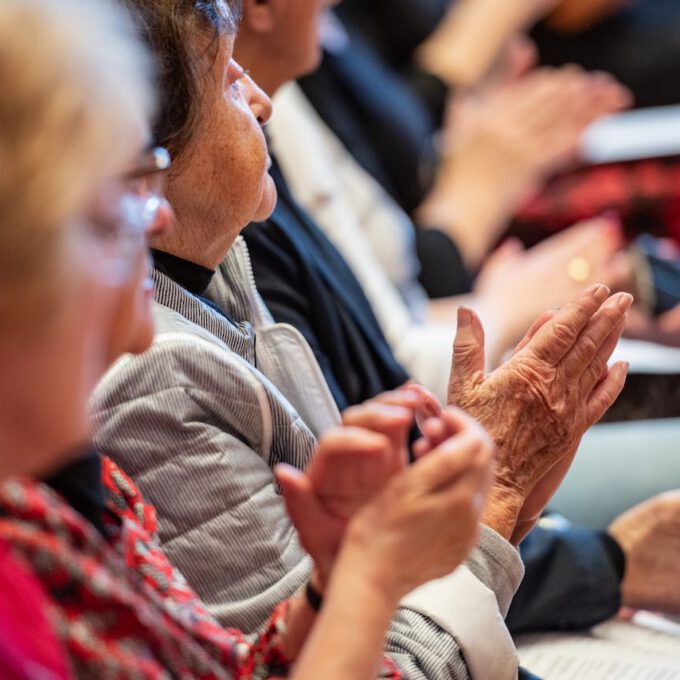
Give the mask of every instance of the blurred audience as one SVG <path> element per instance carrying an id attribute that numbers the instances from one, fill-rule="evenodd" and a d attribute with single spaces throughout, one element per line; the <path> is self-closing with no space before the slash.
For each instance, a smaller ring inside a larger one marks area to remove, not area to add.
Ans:
<path id="1" fill-rule="evenodd" d="M 251 628 L 261 623 L 272 601 L 295 591 L 308 575 L 308 564 L 277 502 L 269 466 L 283 459 L 299 467 L 308 459 L 317 434 L 338 418 L 307 345 L 290 328 L 273 326 L 252 285 L 247 254 L 237 234 L 248 219 L 269 213 L 273 200 L 262 138 L 225 101 L 222 84 L 243 76 L 234 62 L 227 62 L 229 39 L 222 35 L 211 75 L 190 87 L 175 78 L 187 69 L 168 68 L 163 92 L 187 92 L 186 107 L 163 108 L 155 136 L 163 143 L 183 142 L 172 149 L 176 162 L 167 187 L 180 225 L 176 231 L 155 240 L 157 306 L 160 334 L 149 352 L 138 358 L 127 357 L 116 365 L 99 388 L 96 402 L 101 444 L 134 475 L 160 511 L 160 535 L 172 557 L 219 616 Z M 536 520 L 574 454 L 571 447 L 545 445 L 544 432 L 535 431 L 527 443 L 502 449 L 503 469 L 518 469 L 532 450 L 549 457 L 531 472 L 515 498 L 492 504 L 483 521 L 495 531 L 485 531 L 462 576 L 428 585 L 426 593 L 411 595 L 393 623 L 390 646 L 410 672 L 419 674 L 424 665 L 452 675 L 465 674 L 465 663 L 501 675 L 516 673 L 516 658 L 505 629 L 498 625 L 497 610 L 505 613 L 522 568 L 507 539 L 518 541 Z M 492 381 L 498 395 L 523 389 L 539 410 L 551 401 L 547 394 L 534 398 L 537 386 L 520 388 L 512 378 L 540 355 L 542 343 L 556 343 L 563 323 L 572 327 L 573 357 L 579 356 L 577 371 L 600 376 L 631 297 L 619 295 L 603 305 L 609 291 L 599 286 L 578 299 L 558 321 L 550 321 Z M 618 364 L 592 394 L 589 410 L 566 420 L 575 442 L 615 397 L 624 381 L 625 367 Z M 146 3 L 142 8 L 150 41 L 157 51 L 181 63 L 193 41 L 187 38 L 170 43 L 161 23 Z M 450 601 L 468 601 L 488 588 L 497 594 L 490 608 L 477 608 L 476 620 L 454 621 Z M 268 120 L 268 100 L 246 80 L 228 93 L 244 93 L 256 119 Z M 221 545 L 235 543 L 245 521 L 258 537 L 235 554 L 226 554 Z M 314 20 L 318 8 L 313 5 L 294 5 L 287 19 Z M 578 331 L 589 324 L 596 339 L 591 351 L 581 352 Z M 265 26 L 270 20 L 271 5 L 261 3 L 250 8 Z M 508 442 L 507 428 L 514 428 L 510 412 L 506 422 L 495 422 L 496 438 Z M 239 137 L 224 134 L 233 115 L 245 133 Z M 494 654 L 484 653 L 477 630 L 483 625 Z M 578 408 L 582 408 L 595 385 L 586 377 Z M 560 460 L 535 497 L 530 491 Z M 240 173 L 239 181 L 224 181 L 225 169 Z M 462 343 L 476 344 L 472 322 Z M 203 560 L 197 564 L 193 547 L 200 541 Z M 267 43 L 274 52 L 282 45 L 270 36 Z M 168 497 L 166 488 L 181 488 L 184 492 Z M 490 551 L 496 555 L 493 568 L 487 563 Z M 225 392 L 226 384 L 238 385 L 237 391 Z M 201 101 L 197 115 L 185 117 Z M 495 484 L 508 488 L 499 476 Z M 291 403 L 310 426 L 304 425 Z M 445 621 L 447 634 L 438 633 Z M 281 568 L 271 569 L 272 558 Z"/>
<path id="2" fill-rule="evenodd" d="M 574 158 L 580 133 L 592 120 L 630 104 L 629 94 L 612 77 L 571 67 L 534 69 L 534 51 L 520 35 L 544 16 L 541 32 L 621 31 L 631 14 L 616 1 L 560 3 L 555 0 L 364 3 L 348 0 L 337 9 L 352 33 L 330 12 L 333 0 L 7 0 L 0 8 L 0 67 L 6 87 L 0 107 L 0 208 L 0 437 L 6 453 L 0 457 L 0 676 L 15 679 L 83 677 L 311 678 L 524 678 L 510 632 L 587 627 L 614 615 L 621 605 L 680 614 L 680 492 L 658 496 L 622 514 L 602 534 L 541 517 L 573 462 L 584 433 L 604 415 L 622 390 L 629 366 L 607 364 L 626 326 L 637 337 L 678 344 L 679 253 L 667 243 L 644 236 L 626 251 L 617 221 L 609 216 L 579 224 L 527 251 L 513 240 L 493 250 L 521 199 Z M 275 92 L 281 110 L 265 134 Z"/>
<path id="3" fill-rule="evenodd" d="M 252 256 L 257 286 L 277 320 L 292 324 L 305 335 L 315 352 L 339 404 L 354 403 L 358 390 L 389 388 L 385 380 L 402 380 L 374 349 L 380 346 L 370 322 L 370 308 L 357 291 L 359 283 L 348 274 L 340 256 L 296 202 L 286 182 L 289 170 L 296 190 L 304 197 L 361 280 L 381 321 L 386 319 L 393 338 L 411 337 L 414 358 L 429 369 L 428 377 L 446 394 L 449 373 L 441 368 L 447 366 L 453 334 L 452 324 L 432 328 L 408 326 L 397 293 L 392 291 L 358 224 L 363 219 L 383 237 L 380 246 L 391 245 L 389 229 L 398 236 L 399 224 L 406 221 L 368 177 L 357 169 L 328 131 L 324 131 L 297 93 L 289 88 L 276 98 L 275 115 L 268 128 L 275 152 L 283 148 L 286 161 L 284 173 L 275 165 L 273 172 L 279 193 L 279 203 L 271 220 L 251 225 L 244 233 Z M 574 625 L 585 616 L 606 618 L 617 609 L 625 557 L 611 538 L 573 528 L 556 532 L 539 528 L 523 550 L 527 571 L 508 618 L 511 630 L 542 629 L 556 625 L 553 609 L 536 607 L 538 586 L 560 604 L 561 625 Z M 287 76 L 292 77 L 313 62 L 315 25 L 309 21 L 296 24 L 281 16 L 269 22 L 264 32 L 253 18 L 255 11 L 247 2 L 235 53 L 259 81 L 275 86 Z M 526 286 L 505 298 L 508 317 L 523 317 L 512 301 L 551 295 L 549 284 L 559 256 L 565 273 L 563 285 L 557 276 L 555 287 L 571 286 L 570 295 L 583 283 L 566 271 L 572 261 L 591 252 L 599 239 L 612 241 L 603 251 L 611 253 L 618 244 L 616 226 L 604 221 L 575 228 L 573 233 L 556 236 L 554 243 L 538 247 L 518 278 L 514 258 L 499 253 L 498 268 L 506 267 L 504 286 Z M 267 47 L 273 41 L 280 45 L 287 34 L 290 49 L 271 56 Z M 561 542 L 564 561 L 553 561 L 548 570 L 543 559 L 556 553 Z M 301 58 L 300 44 L 308 46 L 308 58 Z M 319 11 L 320 4 L 309 2 L 309 12 Z M 366 349 L 358 343 L 374 334 Z M 532 280 L 528 264 L 533 262 L 536 278 Z M 551 249 L 557 253 L 551 259 L 542 253 Z M 398 248 L 391 247 L 396 259 L 402 254 Z M 547 296 L 537 304 L 550 307 Z M 583 586 L 587 583 L 596 584 L 592 591 Z M 664 530 L 654 531 L 660 541 Z"/>
<path id="4" fill-rule="evenodd" d="M 423 139 L 435 139 L 425 116 L 403 116 L 401 112 L 417 107 L 418 98 L 366 49 L 350 45 L 357 40 L 336 23 L 326 35 L 329 44 L 320 71 L 301 80 L 302 88 L 339 138 L 340 144 L 319 123 L 299 96 L 290 91 L 279 101 L 279 120 L 274 120 L 272 138 L 279 159 L 297 196 L 344 251 L 367 249 L 355 239 L 343 239 L 337 215 L 357 214 L 356 222 L 372 240 L 372 248 L 406 303 L 399 314 L 378 311 L 379 319 L 395 351 L 416 376 L 426 369 L 412 348 L 424 318 L 450 318 L 458 300 L 426 305 L 415 275 L 431 298 L 449 297 L 474 291 L 478 295 L 476 306 L 488 328 L 490 362 L 495 364 L 545 304 L 560 304 L 571 283 L 597 280 L 636 294 L 646 315 L 646 337 L 672 340 L 673 334 L 661 330 L 673 317 L 654 322 L 648 301 L 656 294 L 648 271 L 653 262 L 634 248 L 631 254 L 615 254 L 625 243 L 614 219 L 610 228 L 592 229 L 554 240 L 553 245 L 523 253 L 515 242 L 484 264 L 474 287 L 473 274 L 506 227 L 508 219 L 539 175 L 533 174 L 542 164 L 547 178 L 550 164 L 560 157 L 560 144 L 573 152 L 583 126 L 569 130 L 568 120 L 576 124 L 579 118 L 545 89 L 551 106 L 532 106 L 547 116 L 542 124 L 521 109 L 531 107 L 531 79 L 548 83 L 573 103 L 588 109 L 588 98 L 570 91 L 563 78 L 583 76 L 538 71 L 519 77 L 531 63 L 531 55 L 521 43 L 510 50 L 504 76 L 497 73 L 475 94 L 453 102 L 444 133 L 451 140 L 434 183 L 416 212 L 415 244 L 410 243 L 408 224 L 377 188 L 359 189 L 370 182 L 348 158 L 347 150 L 385 186 L 386 168 L 402 191 L 415 189 L 421 202 L 425 189 L 419 189 L 432 163 L 423 157 Z M 389 95 L 409 103 L 407 108 L 385 96 L 375 97 L 376 83 L 383 83 Z M 391 296 L 368 295 L 377 311 L 391 303 Z M 325 174 L 323 169 L 331 155 L 343 172 Z M 292 135 L 284 126 L 299 134 L 308 128 L 320 130 L 312 144 L 309 134 Z M 354 260 L 355 272 L 363 283 L 374 275 L 359 272 L 362 265 Z M 600 87 L 616 98 L 614 85 L 601 82 Z M 385 241 L 406 244 L 396 251 L 384 246 Z M 548 283 L 544 271 L 564 271 Z M 511 301 L 522 297 L 524 317 Z M 524 270 L 522 283 L 507 273 Z M 391 144 L 392 135 L 411 143 Z M 640 335 L 640 326 L 631 324 L 631 334 Z M 408 175 L 396 169 L 399 163 L 408 168 Z M 299 160 L 297 152 L 304 144 L 305 152 Z M 502 189 L 492 187 L 494 175 Z M 411 201 L 400 194 L 402 203 Z"/>
<path id="5" fill-rule="evenodd" d="M 3 69 L 34 65 L 21 87 L 6 93 L 1 110 L 6 120 L 17 121 L 13 134 L 2 133 L 3 148 L 14 162 L 2 180 L 3 298 L 3 366 L 9 367 L 2 384 L 3 475 L 9 475 L 0 488 L 0 534 L 20 561 L 15 564 L 3 544 L 3 579 L 17 577 L 2 588 L 3 652 L 0 661 L 5 678 L 126 677 L 268 677 L 286 675 L 316 618 L 312 599 L 302 593 L 277 608 L 268 628 L 256 636 L 220 628 L 158 546 L 155 534 L 155 509 L 145 504 L 133 482 L 107 458 L 88 448 L 87 394 L 108 363 L 124 351 L 143 351 L 152 340 L 151 300 L 145 239 L 168 232 L 172 215 L 161 191 L 170 158 L 162 148 L 144 151 L 153 91 L 148 61 L 123 18 L 106 3 L 78 0 L 8 0 L 0 10 Z M 279 476 L 290 507 L 325 570 L 340 553 L 309 650 L 303 651 L 291 678 L 373 677 L 380 664 L 385 626 L 400 597 L 420 583 L 444 575 L 457 566 L 474 543 L 490 475 L 492 444 L 475 421 L 452 409 L 427 421 L 438 438 L 419 442 L 419 453 L 428 456 L 397 476 L 407 461 L 402 450 L 416 400 L 409 390 L 391 396 L 394 407 L 375 416 L 377 403 L 355 410 L 356 421 L 375 430 L 341 428 L 326 436 L 307 475 L 282 469 Z M 432 530 L 455 511 L 457 530 L 446 533 Z M 69 657 L 68 667 L 44 617 L 47 613 Z M 384 661 L 385 677 L 402 677 L 392 662 Z M 367 602 L 366 616 L 345 604 L 349 601 Z M 42 45 L 39 61 L 23 28 Z M 409 497 L 409 507 L 392 504 L 394 495 Z M 34 608 L 30 635 L 23 611 Z M 33 190 L 52 199 L 47 203 L 33 200 Z M 31 578 L 16 566 L 32 564 Z M 45 484 L 32 475 L 51 473 Z M 41 153 L 28 153 L 39 140 Z M 360 480 L 369 471 L 374 484 Z M 340 636 L 344 652 L 335 648 Z"/>
<path id="6" fill-rule="evenodd" d="M 361 0 L 343 0 L 340 11 L 353 32 L 357 31 L 369 39 L 387 62 L 417 85 L 432 93 L 437 88 L 423 77 L 423 71 L 436 74 L 447 83 L 459 87 L 474 83 L 492 63 L 500 46 L 509 32 L 529 31 L 538 48 L 541 64 L 558 66 L 570 63 L 610 73 L 632 90 L 637 106 L 656 106 L 680 103 L 678 84 L 678 47 L 675 39 L 678 17 L 678 0 L 520 0 L 512 4 L 491 0 L 421 0 L 417 3 L 382 0 L 366 3 Z"/>
<path id="7" fill-rule="evenodd" d="M 551 17 L 537 26 L 531 34 L 538 48 L 542 63 L 556 65 L 575 62 L 586 68 L 609 72 L 631 89 L 638 107 L 674 105 L 680 104 L 680 48 L 677 39 L 680 17 L 680 4 L 675 0 L 563 0 Z"/>

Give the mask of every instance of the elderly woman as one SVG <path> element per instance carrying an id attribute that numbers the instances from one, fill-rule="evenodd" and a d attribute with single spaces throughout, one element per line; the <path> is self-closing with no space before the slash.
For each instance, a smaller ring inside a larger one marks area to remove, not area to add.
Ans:
<path id="1" fill-rule="evenodd" d="M 89 436 L 86 401 L 89 390 L 111 360 L 124 351 L 144 351 L 151 339 L 149 264 L 145 238 L 166 236 L 171 216 L 161 185 L 170 160 L 164 149 L 145 150 L 144 122 L 150 111 L 149 63 L 121 16 L 100 0 L 6 0 L 0 7 L 0 69 L 21 79 L 7 84 L 0 107 L 0 147 L 7 166 L 0 181 L 1 325 L 0 438 L 3 443 L 2 474 L 16 474 L 0 486 L 0 535 L 32 570 L 47 592 L 33 625 L 40 638 L 32 650 L 21 644 L 0 658 L 2 678 L 67 677 L 66 667 L 42 616 L 48 614 L 68 655 L 71 672 L 79 677 L 206 678 L 288 676 L 291 661 L 297 662 L 291 678 L 372 678 L 379 667 L 385 628 L 400 597 L 423 582 L 446 574 L 464 558 L 474 541 L 490 473 L 491 443 L 478 426 L 453 409 L 422 424 L 427 437 L 417 447 L 426 457 L 404 472 L 406 436 L 418 399 L 408 389 L 356 410 L 347 420 L 373 429 L 339 429 L 326 436 L 307 475 L 282 468 L 278 474 L 301 536 L 315 560 L 318 581 L 326 588 L 323 612 L 316 618 L 319 602 L 302 592 L 278 607 L 263 632 L 250 636 L 220 627 L 156 543 L 154 508 L 145 504 L 133 482 L 108 459 L 86 450 Z M 462 518 L 451 532 L 437 532 L 437 526 L 453 513 Z M 22 619 L 16 619 L 1 643 L 14 641 Z M 401 677 L 394 665 L 385 660 L 382 671 L 390 677 Z M 22 583 L 3 584 L 0 605 L 7 600 L 7 588 L 22 588 Z M 45 484 L 28 475 L 51 473 Z M 398 507 L 391 502 L 394 495 L 405 499 Z M 367 471 L 373 476 L 356 485 Z"/>
<path id="2" fill-rule="evenodd" d="M 11 475 L 48 474 L 72 458 L 88 435 L 86 397 L 106 364 L 100 350 L 108 298 L 100 277 L 93 276 L 99 263 L 88 232 L 73 219 L 96 205 L 106 172 L 123 159 L 135 143 L 132 139 L 112 140 L 128 132 L 121 120 L 132 113 L 126 97 L 110 96 L 97 82 L 100 76 L 112 79 L 112 90 L 120 95 L 113 57 L 103 61 L 82 38 L 79 51 L 62 52 L 69 39 L 66 12 L 54 27 L 50 42 L 55 49 L 49 60 L 52 68 L 41 67 L 34 41 L 44 37 L 55 8 L 40 16 L 47 7 L 12 1 L 0 5 L 0 67 L 4 92 L 0 106 L 0 156 L 4 168 L 0 176 L 0 381 L 0 481 Z M 41 677 L 67 678 L 65 656 L 48 624 L 47 596 L 36 576 L 25 571 L 23 560 L 16 561 L 4 539 L 0 545 L 0 676 L 13 680 Z M 94 63 L 86 72 L 78 68 L 81 99 L 97 96 L 97 104 L 84 115 L 63 96 L 75 80 L 74 65 L 85 56 Z M 126 93 L 138 99 L 136 113 L 143 113 L 150 97 L 133 79 Z"/>
<path id="3" fill-rule="evenodd" d="M 268 215 L 275 199 L 261 126 L 270 116 L 270 103 L 231 58 L 236 18 L 225 1 L 187 3 L 176 0 L 131 0 L 153 50 L 162 57 L 161 90 L 164 94 L 154 137 L 171 148 L 175 161 L 167 189 L 178 220 L 176 231 L 154 239 L 156 296 L 154 310 L 160 332 L 148 353 L 119 360 L 98 388 L 95 403 L 100 429 L 97 442 L 130 472 L 159 510 L 160 536 L 171 559 L 185 572 L 218 619 L 251 630 L 264 623 L 273 606 L 309 581 L 310 563 L 278 499 L 272 468 L 281 461 L 302 469 L 312 458 L 316 437 L 339 419 L 310 348 L 293 328 L 273 324 L 253 285 L 248 256 L 238 233 L 248 221 Z M 568 468 L 582 434 L 604 412 L 624 383 L 625 365 L 607 371 L 607 360 L 618 338 L 631 296 L 610 296 L 605 286 L 594 286 L 533 332 L 512 360 L 489 377 L 483 374 L 481 329 L 474 315 L 461 311 L 451 398 L 483 417 L 500 446 L 498 472 L 483 519 L 481 540 L 463 569 L 431 583 L 406 597 L 391 624 L 388 643 L 391 651 L 414 677 L 515 677 L 518 661 L 502 619 L 523 572 L 514 545 L 530 528 Z M 494 641 L 494 654 L 480 658 L 473 653 L 480 636 Z M 406 498 L 396 495 L 392 500 L 397 508 Z M 453 513 L 446 531 L 458 524 Z"/>

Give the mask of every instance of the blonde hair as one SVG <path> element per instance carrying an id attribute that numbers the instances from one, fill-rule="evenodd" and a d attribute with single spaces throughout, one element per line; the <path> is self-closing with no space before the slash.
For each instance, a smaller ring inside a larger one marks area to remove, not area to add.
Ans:
<path id="1" fill-rule="evenodd" d="M 48 310 L 65 266 L 65 227 L 83 213 L 96 187 L 107 177 L 119 172 L 133 151 L 132 144 L 138 140 L 139 125 L 151 116 L 154 102 L 150 59 L 135 36 L 129 16 L 106 0 L 1 0 L 0 5 L 0 231 L 0 328 L 7 329 Z"/>

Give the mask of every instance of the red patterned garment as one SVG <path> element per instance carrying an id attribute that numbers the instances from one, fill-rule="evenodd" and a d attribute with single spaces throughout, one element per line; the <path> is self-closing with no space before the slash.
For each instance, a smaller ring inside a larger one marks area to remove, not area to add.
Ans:
<path id="1" fill-rule="evenodd" d="M 15 552 L 30 562 L 51 599 L 52 618 L 77 678 L 111 678 L 117 680 L 164 680 L 168 678 L 219 679 L 287 678 L 291 666 L 283 650 L 281 634 L 284 630 L 288 604 L 279 605 L 262 633 L 247 636 L 236 630 L 222 628 L 208 612 L 183 577 L 170 563 L 157 542 L 155 509 L 144 502 L 135 484 L 108 458 L 103 458 L 102 473 L 107 496 L 106 526 L 110 537 L 109 541 L 47 486 L 25 479 L 14 479 L 0 486 L 0 536 L 11 544 Z M 381 677 L 397 679 L 404 677 L 387 658 Z"/>
<path id="2" fill-rule="evenodd" d="M 618 163 L 582 168 L 560 175 L 552 180 L 540 193 L 532 198 L 519 212 L 511 229 L 512 233 L 531 245 L 553 232 L 562 230 L 580 220 L 587 219 L 612 211 L 621 217 L 626 234 L 632 240 L 641 233 L 650 233 L 656 236 L 672 238 L 680 245 L 680 158 L 667 158 Z"/>
<path id="3" fill-rule="evenodd" d="M 68 671 L 65 652 L 59 643 L 56 634 L 47 618 L 48 601 L 40 583 L 32 573 L 29 567 L 24 565 L 12 555 L 10 548 L 4 541 L 0 541 L 0 679 L 5 680 L 65 680 L 71 677 Z"/>

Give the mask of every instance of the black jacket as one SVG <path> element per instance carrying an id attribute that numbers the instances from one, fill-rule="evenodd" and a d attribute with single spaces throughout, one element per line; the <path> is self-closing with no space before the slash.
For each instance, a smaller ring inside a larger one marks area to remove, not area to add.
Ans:
<path id="1" fill-rule="evenodd" d="M 438 161 L 434 136 L 439 127 L 439 122 L 423 99 L 396 72 L 392 71 L 377 52 L 357 34 L 352 34 L 350 45 L 340 51 L 324 52 L 320 68 L 314 73 L 299 80 L 299 85 L 316 110 L 353 156 L 397 201 L 408 214 L 418 207 L 432 185 Z"/>
<path id="2" fill-rule="evenodd" d="M 408 375 L 393 354 L 358 281 L 341 255 L 306 213 L 292 198 L 275 161 L 271 172 L 276 182 L 279 198 L 275 212 L 268 221 L 250 224 L 243 232 L 251 256 L 257 287 L 276 320 L 291 324 L 303 334 L 314 352 L 339 409 L 362 402 L 383 391 L 397 388 L 408 380 Z"/>

